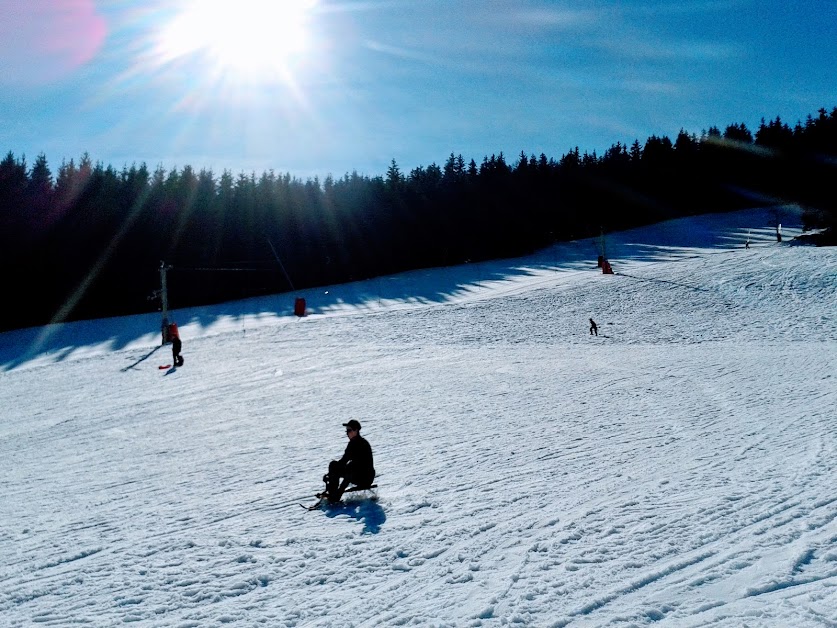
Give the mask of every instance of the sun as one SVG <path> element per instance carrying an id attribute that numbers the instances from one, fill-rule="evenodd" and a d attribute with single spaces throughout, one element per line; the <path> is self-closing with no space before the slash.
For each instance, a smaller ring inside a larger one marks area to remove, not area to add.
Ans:
<path id="1" fill-rule="evenodd" d="M 310 44 L 308 21 L 317 0 L 189 0 L 171 21 L 161 30 L 157 47 L 158 53 L 163 61 L 172 61 L 186 57 L 199 57 L 210 70 L 225 77 L 251 81 L 265 81 L 284 79 L 309 50 Z"/>

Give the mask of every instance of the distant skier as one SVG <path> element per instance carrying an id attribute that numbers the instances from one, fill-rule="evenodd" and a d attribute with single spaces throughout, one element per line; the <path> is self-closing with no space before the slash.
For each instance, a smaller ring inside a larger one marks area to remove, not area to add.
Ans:
<path id="1" fill-rule="evenodd" d="M 350 483 L 361 487 L 370 486 L 375 478 L 375 473 L 372 450 L 370 444 L 360 435 L 361 425 L 357 420 L 353 419 L 344 424 L 349 441 L 342 458 L 329 464 L 329 472 L 322 478 L 327 486 L 327 495 L 329 503 L 337 503 Z"/>
<path id="2" fill-rule="evenodd" d="M 172 324 L 169 328 L 169 333 L 172 343 L 172 353 L 174 366 L 182 366 L 184 362 L 183 356 L 181 354 L 182 346 L 182 342 L 179 336 L 179 333 L 176 325 Z"/>
<path id="3" fill-rule="evenodd" d="M 592 318 L 589 319 L 590 325 L 590 335 L 594 335 L 597 336 L 598 334 L 598 330 L 597 326 L 595 322 Z"/>

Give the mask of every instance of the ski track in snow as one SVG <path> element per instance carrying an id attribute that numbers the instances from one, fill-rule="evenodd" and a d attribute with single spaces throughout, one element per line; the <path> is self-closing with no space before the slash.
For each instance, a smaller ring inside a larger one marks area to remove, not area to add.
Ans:
<path id="1" fill-rule="evenodd" d="M 384 290 L 429 295 L 457 269 L 422 271 L 366 283 L 374 299 L 325 305 L 306 318 L 256 316 L 223 329 L 202 328 L 178 315 L 187 365 L 169 372 L 156 369 L 169 355 L 168 346 L 155 351 L 154 316 L 140 318 L 139 340 L 119 350 L 75 347 L 39 354 L 0 373 L 0 615 L 4 626 L 48 626 L 492 626 L 837 626 L 837 414 L 837 260 L 833 250 L 775 244 L 767 211 L 685 219 L 610 236 L 608 245 L 617 275 L 605 276 L 589 266 L 593 243 L 569 243 L 520 261 L 504 281 L 500 262 L 469 269 L 449 298 L 385 298 Z M 340 423 L 358 417 L 375 452 L 379 486 L 374 497 L 355 493 L 340 506 L 305 513 L 330 459 L 340 456 L 346 441 Z M 781 217 L 787 239 L 799 231 L 792 214 Z M 741 250 L 741 234 L 749 231 L 754 248 Z M 590 315 L 599 323 L 599 337 L 587 333 Z M 21 333 L 0 334 L 6 346 Z"/>

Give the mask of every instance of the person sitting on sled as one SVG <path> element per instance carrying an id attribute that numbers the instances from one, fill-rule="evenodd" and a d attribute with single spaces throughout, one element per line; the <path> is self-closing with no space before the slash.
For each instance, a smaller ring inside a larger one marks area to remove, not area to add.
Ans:
<path id="1" fill-rule="evenodd" d="M 332 461 L 329 465 L 329 472 L 322 478 L 327 486 L 327 495 L 329 503 L 337 503 L 350 483 L 361 487 L 371 486 L 376 475 L 373 463 L 373 456 L 371 447 L 367 440 L 360 435 L 361 425 L 357 420 L 353 419 L 344 424 L 349 441 L 341 459 Z"/>

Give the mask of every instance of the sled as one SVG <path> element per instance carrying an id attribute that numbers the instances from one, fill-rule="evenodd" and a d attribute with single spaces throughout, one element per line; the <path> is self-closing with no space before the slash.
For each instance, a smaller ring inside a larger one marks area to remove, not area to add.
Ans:
<path id="1" fill-rule="evenodd" d="M 301 507 L 309 511 L 321 508 L 323 504 L 327 502 L 328 496 L 326 491 L 314 495 L 318 500 L 315 504 L 308 506 L 300 504 Z M 374 484 L 366 486 L 353 486 L 348 488 L 343 491 L 343 494 L 374 489 L 377 488 L 377 484 Z"/>

